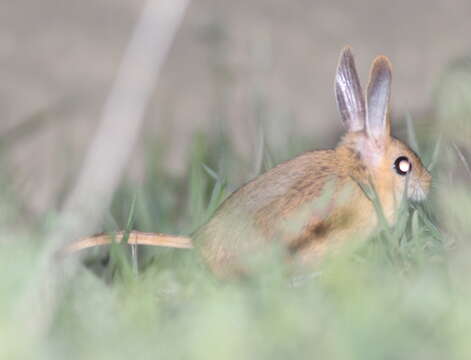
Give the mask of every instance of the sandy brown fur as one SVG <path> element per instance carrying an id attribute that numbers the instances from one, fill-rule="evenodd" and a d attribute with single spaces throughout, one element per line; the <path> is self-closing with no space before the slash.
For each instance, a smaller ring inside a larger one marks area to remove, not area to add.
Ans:
<path id="1" fill-rule="evenodd" d="M 305 153 L 294 159 L 279 165 L 241 188 L 223 204 L 213 218 L 195 234 L 195 242 L 214 271 L 219 273 L 228 263 L 237 262 L 237 258 L 249 252 L 256 251 L 264 242 L 277 239 L 285 243 L 291 256 L 297 257 L 300 252 L 302 258 L 307 259 L 324 253 L 325 244 L 334 239 L 340 241 L 358 230 L 358 223 L 370 223 L 373 227 L 374 209 L 357 183 L 359 181 L 366 182 L 368 178 L 367 171 L 359 156 L 348 140 L 344 139 L 340 146 L 333 150 L 316 151 Z M 330 192 L 322 204 L 318 204 L 323 191 Z M 357 209 L 358 204 L 366 209 Z M 240 234 L 251 234 L 245 237 Z M 355 204 L 355 208 L 351 208 L 351 204 Z M 238 213 L 241 217 L 238 222 Z"/>

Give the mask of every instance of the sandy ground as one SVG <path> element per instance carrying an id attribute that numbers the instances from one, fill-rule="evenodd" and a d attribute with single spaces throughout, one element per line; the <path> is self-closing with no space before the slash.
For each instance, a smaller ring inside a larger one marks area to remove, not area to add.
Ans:
<path id="1" fill-rule="evenodd" d="M 407 111 L 417 115 L 431 106 L 434 88 L 444 67 L 455 58 L 468 55 L 471 49 L 471 2 L 467 0 L 433 1 L 427 0 L 405 1 L 331 0 L 303 1 L 261 0 L 194 0 L 187 13 L 158 83 L 154 100 L 148 112 L 145 133 L 161 134 L 170 139 L 167 166 L 178 173 L 183 171 L 190 137 L 195 130 L 215 131 L 217 121 L 221 121 L 229 127 L 234 142 L 242 155 L 252 156 L 257 140 L 257 120 L 266 122 L 268 137 L 282 140 L 286 126 L 318 139 L 322 135 L 326 144 L 331 144 L 340 127 L 335 108 L 332 86 L 338 54 L 345 43 L 353 46 L 361 76 L 366 79 L 370 62 L 376 54 L 388 55 L 394 64 L 393 111 L 400 115 Z M 12 173 L 32 212 L 40 213 L 57 201 L 57 196 L 72 180 L 99 119 L 102 105 L 113 79 L 124 47 L 143 1 L 139 0 L 90 0 L 74 1 L 52 0 L 2 0 L 0 6 L 0 136 L 24 121 L 41 123 L 40 127 L 8 143 L 7 158 L 3 168 Z M 142 146 L 137 146 L 130 172 L 141 168 Z"/>

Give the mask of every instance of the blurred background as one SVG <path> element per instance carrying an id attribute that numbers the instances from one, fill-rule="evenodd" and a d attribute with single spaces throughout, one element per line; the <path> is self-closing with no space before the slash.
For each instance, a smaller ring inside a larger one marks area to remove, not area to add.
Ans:
<path id="1" fill-rule="evenodd" d="M 104 127 L 104 109 L 132 34 L 146 0 L 25 1 L 3 0 L 0 6 L 0 262 L 3 270 L 0 276 L 0 358 L 9 359 L 156 359 L 281 359 L 471 359 L 470 261 L 471 165 L 471 2 L 467 0 L 368 1 L 330 0 L 191 0 L 162 66 L 130 161 L 124 149 L 133 142 L 120 142 L 114 135 L 139 119 L 139 111 L 116 114 L 116 121 L 130 118 L 130 123 Z M 333 85 L 338 56 L 345 45 L 352 46 L 363 85 L 373 58 L 384 53 L 393 63 L 392 113 L 394 133 L 417 151 L 434 176 L 428 201 L 400 208 L 394 228 L 383 227 L 367 241 L 355 243 L 299 278 L 293 275 L 280 249 L 267 249 L 251 281 L 218 282 L 201 266 L 197 252 L 151 247 L 110 246 L 88 250 L 80 266 L 74 267 L 76 255 L 53 263 L 54 245 L 100 230 L 134 229 L 186 235 L 206 221 L 231 190 L 279 162 L 308 150 L 334 146 L 343 132 L 335 103 Z M 148 1 L 167 10 L 185 3 L 175 0 Z M 126 160 L 124 176 L 103 159 Z M 88 177 L 82 175 L 89 159 L 96 160 Z M 104 133 L 105 141 L 93 143 L 97 133 Z M 80 225 L 68 223 L 75 211 Z M 79 202 L 96 204 L 95 213 Z M 111 148 L 108 158 L 95 153 Z"/>
<path id="2" fill-rule="evenodd" d="M 308 139 L 305 148 L 333 146 L 341 130 L 333 93 L 333 80 L 338 56 L 342 47 L 348 44 L 352 46 L 363 83 L 365 84 L 371 60 L 378 54 L 388 55 L 393 64 L 393 115 L 397 126 L 409 112 L 420 130 L 434 125 L 434 93 L 447 66 L 457 59 L 470 54 L 471 4 L 468 0 L 435 1 L 423 0 L 410 1 L 320 0 L 313 1 L 249 0 L 234 1 L 194 0 L 190 5 L 161 73 L 151 105 L 146 114 L 146 124 L 127 171 L 128 177 L 138 180 L 145 174 L 143 161 L 146 142 L 158 142 L 163 151 L 159 164 L 176 176 L 185 176 L 194 133 L 218 137 L 223 130 L 238 156 L 249 163 L 255 155 L 262 131 L 267 143 L 282 149 L 294 134 L 301 134 Z M 142 0 L 89 0 L 70 2 L 57 0 L 23 1 L 3 0 L 0 4 L 0 136 L 4 149 L 2 172 L 11 176 L 26 211 L 34 217 L 58 205 L 62 194 L 74 180 L 99 120 L 105 99 L 109 92 L 124 50 L 143 4 Z M 238 173 L 250 173 L 249 167 Z"/>

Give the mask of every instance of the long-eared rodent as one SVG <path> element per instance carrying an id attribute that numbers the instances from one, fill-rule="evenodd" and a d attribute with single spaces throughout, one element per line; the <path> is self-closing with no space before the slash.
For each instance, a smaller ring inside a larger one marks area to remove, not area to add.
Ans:
<path id="1" fill-rule="evenodd" d="M 422 164 L 420 158 L 407 146 L 390 135 L 389 103 L 391 84 L 391 64 L 385 56 L 378 56 L 372 64 L 366 97 L 362 90 L 349 46 L 341 53 L 335 79 L 335 91 L 337 104 L 346 132 L 335 149 L 308 152 L 275 167 L 242 186 L 224 201 L 210 220 L 189 237 L 183 237 L 154 233 L 130 232 L 128 243 L 181 248 L 197 247 L 204 260 L 216 275 L 225 276 L 244 271 L 244 262 L 249 255 L 263 250 L 263 245 L 272 241 L 280 241 L 290 258 L 305 264 L 309 264 L 318 260 L 329 250 L 356 236 L 367 235 L 376 227 L 378 220 L 372 201 L 365 193 L 362 184 L 369 184 L 374 187 L 386 219 L 392 226 L 395 221 L 395 214 L 406 189 L 408 198 L 419 202 L 426 197 L 432 177 Z M 111 243 L 112 239 L 109 235 L 96 235 L 71 244 L 63 251 L 72 252 L 89 247 Z M 124 237 L 122 232 L 114 235 L 118 242 Z"/>

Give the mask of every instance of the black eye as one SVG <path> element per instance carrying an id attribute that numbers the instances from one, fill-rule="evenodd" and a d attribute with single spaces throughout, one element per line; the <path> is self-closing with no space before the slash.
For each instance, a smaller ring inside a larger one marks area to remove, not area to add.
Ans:
<path id="1" fill-rule="evenodd" d="M 399 175 L 403 176 L 410 172 L 412 168 L 412 165 L 408 158 L 404 156 L 400 156 L 395 160 L 394 164 L 394 168 Z"/>

